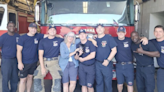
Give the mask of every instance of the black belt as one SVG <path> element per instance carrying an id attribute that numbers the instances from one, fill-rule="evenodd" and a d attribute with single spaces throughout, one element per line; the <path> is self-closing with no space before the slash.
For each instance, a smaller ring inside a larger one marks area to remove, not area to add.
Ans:
<path id="1" fill-rule="evenodd" d="M 87 66 L 91 66 L 95 64 L 95 63 L 88 65 L 81 63 L 83 65 Z"/>
<path id="2" fill-rule="evenodd" d="M 164 68 L 160 67 L 158 68 L 160 69 L 164 69 Z"/>
<path id="3" fill-rule="evenodd" d="M 100 61 L 96 59 L 96 61 L 101 62 L 99 63 L 103 63 L 103 61 Z"/>
<path id="4" fill-rule="evenodd" d="M 141 67 L 151 67 L 155 65 L 148 65 L 146 66 L 138 66 Z"/>
<path id="5" fill-rule="evenodd" d="M 47 61 L 58 60 L 58 57 L 55 57 L 51 58 L 44 58 L 44 61 Z"/>
<path id="6" fill-rule="evenodd" d="M 0 58 L 9 59 L 16 59 L 16 57 L 10 58 L 6 58 L 2 57 Z"/>
<path id="7" fill-rule="evenodd" d="M 123 65 L 128 64 L 132 64 L 132 62 L 119 62 L 117 63 Z"/>

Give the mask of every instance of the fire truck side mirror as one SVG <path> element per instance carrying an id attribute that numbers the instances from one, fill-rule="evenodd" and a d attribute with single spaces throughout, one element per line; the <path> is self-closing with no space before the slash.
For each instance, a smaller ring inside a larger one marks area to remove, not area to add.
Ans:
<path id="1" fill-rule="evenodd" d="M 138 22 L 140 17 L 140 6 L 141 5 L 137 4 L 135 6 L 135 22 Z"/>
<path id="2" fill-rule="evenodd" d="M 39 5 L 37 5 L 39 4 L 35 5 L 35 21 L 38 22 L 39 20 L 39 14 L 40 16 L 39 11 Z"/>

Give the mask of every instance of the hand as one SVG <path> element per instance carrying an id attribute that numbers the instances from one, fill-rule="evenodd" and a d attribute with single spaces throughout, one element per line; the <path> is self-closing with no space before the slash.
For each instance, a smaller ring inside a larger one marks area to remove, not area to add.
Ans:
<path id="1" fill-rule="evenodd" d="M 104 63 L 103 61 L 102 65 L 107 66 L 108 66 L 109 63 L 108 60 L 104 60 Z"/>
<path id="2" fill-rule="evenodd" d="M 64 37 L 60 35 L 56 35 L 56 37 L 62 38 Z"/>
<path id="3" fill-rule="evenodd" d="M 78 47 L 75 51 L 76 52 L 80 50 Z"/>
<path id="4" fill-rule="evenodd" d="M 140 44 L 138 49 L 135 51 L 132 52 L 139 53 L 143 54 L 143 50 L 144 51 L 141 45 L 142 44 Z"/>
<path id="5" fill-rule="evenodd" d="M 77 61 L 79 58 L 79 57 L 76 53 L 75 58 Z"/>
<path id="6" fill-rule="evenodd" d="M 23 70 L 24 66 L 23 63 L 18 63 L 18 68 L 19 70 Z"/>
<path id="7" fill-rule="evenodd" d="M 79 50 L 79 55 L 80 57 L 83 53 L 83 50 Z"/>
<path id="8" fill-rule="evenodd" d="M 93 40 L 92 42 L 94 46 L 98 47 L 97 42 L 98 41 Z"/>
<path id="9" fill-rule="evenodd" d="M 79 60 L 80 62 L 84 62 L 84 59 L 80 57 Z"/>
<path id="10" fill-rule="evenodd" d="M 42 76 L 46 76 L 47 72 L 48 71 L 44 68 L 42 68 L 41 71 Z"/>
<path id="11" fill-rule="evenodd" d="M 97 37 L 97 35 L 93 35 L 93 39 L 96 39 Z"/>
<path id="12" fill-rule="evenodd" d="M 148 43 L 148 39 L 146 37 L 142 37 L 144 38 L 141 38 L 140 43 L 141 41 L 143 45 L 147 45 Z"/>

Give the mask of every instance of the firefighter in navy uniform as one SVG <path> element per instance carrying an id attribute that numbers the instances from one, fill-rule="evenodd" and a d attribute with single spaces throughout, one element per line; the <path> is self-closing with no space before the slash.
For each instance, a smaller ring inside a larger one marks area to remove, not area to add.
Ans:
<path id="1" fill-rule="evenodd" d="M 96 30 L 98 34 L 98 37 L 96 39 L 98 47 L 97 46 L 96 53 L 96 81 L 97 83 L 96 88 L 96 92 L 112 92 L 112 85 L 113 71 L 112 73 L 113 66 L 113 62 L 111 61 L 113 57 L 114 57 L 117 52 L 117 47 L 116 49 L 117 44 L 113 38 L 112 36 L 108 35 L 107 35 L 104 33 L 105 29 L 103 25 L 101 24 L 100 24 L 96 26 Z"/>
<path id="2" fill-rule="evenodd" d="M 53 81 L 52 85 L 51 92 L 61 92 L 61 76 L 62 72 L 60 67 L 59 66 L 58 62 L 58 58 L 60 51 L 60 44 L 63 40 L 62 38 L 56 37 L 56 27 L 52 25 L 52 26 L 49 27 L 48 34 L 49 34 L 47 38 L 42 39 L 39 44 L 39 58 L 40 64 L 37 68 L 34 74 L 35 78 L 34 76 L 34 92 L 45 92 L 44 87 L 44 78 L 49 71 L 52 77 L 52 83 Z"/>
<path id="3" fill-rule="evenodd" d="M 123 83 L 126 81 L 128 89 L 128 92 L 133 92 L 134 75 L 134 69 L 132 57 L 131 44 L 132 42 L 130 38 L 125 37 L 126 33 L 126 29 L 122 26 L 120 26 L 117 31 L 117 35 L 119 36 L 114 38 L 117 44 L 118 44 L 117 47 L 117 53 L 115 57 L 117 62 L 116 66 L 117 84 L 118 92 L 122 92 L 123 88 Z"/>
<path id="4" fill-rule="evenodd" d="M 2 79 L 2 92 L 15 92 L 17 91 L 18 79 L 18 71 L 17 64 L 16 53 L 17 49 L 16 48 L 17 42 L 19 38 L 19 34 L 15 33 L 15 26 L 14 22 L 10 21 L 9 21 L 7 25 L 8 32 L 3 34 L 0 38 L 0 47 L 2 51 L 2 60 L 1 64 L 2 63 L 1 67 Z M 8 87 L 9 82 L 10 80 L 10 85 L 11 89 L 9 89 L 9 85 Z"/>
<path id="5" fill-rule="evenodd" d="M 75 55 L 75 59 L 78 59 L 80 61 L 79 68 L 79 82 L 82 87 L 82 92 L 94 92 L 93 86 L 95 78 L 95 61 L 94 57 L 95 59 L 96 48 L 92 43 L 91 41 L 87 40 L 87 35 L 85 31 L 86 30 L 81 29 L 79 32 L 80 42 L 81 43 L 77 44 L 77 48 L 81 49 L 80 50 L 79 53 Z"/>
<path id="6" fill-rule="evenodd" d="M 136 68 L 136 80 L 137 88 L 138 92 L 154 92 L 155 86 L 155 81 L 154 77 L 155 71 L 153 57 L 159 57 L 160 55 L 153 43 L 149 41 L 147 45 L 142 45 L 139 38 L 139 34 L 137 32 L 133 31 L 131 34 L 131 38 L 133 42 L 131 47 L 135 58 L 136 58 L 137 67 Z"/>
<path id="7" fill-rule="evenodd" d="M 27 92 L 30 92 L 31 90 L 31 88 L 33 80 L 33 74 L 37 66 L 38 56 L 38 44 L 40 40 L 44 38 L 44 35 L 39 33 L 37 33 L 37 25 L 34 23 L 30 23 L 28 28 L 29 32 L 28 33 L 21 36 L 20 37 L 18 41 L 17 48 L 17 54 L 18 64 L 18 68 L 20 71 L 20 79 L 19 88 L 19 92 L 24 92 L 26 88 L 27 87 Z M 27 86 L 26 85 L 27 83 Z"/>
<path id="8" fill-rule="evenodd" d="M 156 38 L 156 39 L 149 40 L 155 45 L 155 46 L 160 53 L 160 57 L 157 58 L 157 63 L 158 61 L 159 68 L 157 72 L 157 88 L 158 92 L 164 92 L 164 27 L 160 25 L 157 25 L 154 29 L 154 34 Z"/>

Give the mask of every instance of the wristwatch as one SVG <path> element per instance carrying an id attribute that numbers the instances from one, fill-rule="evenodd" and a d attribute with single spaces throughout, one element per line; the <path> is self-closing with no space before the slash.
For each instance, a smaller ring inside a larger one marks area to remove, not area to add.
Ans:
<path id="1" fill-rule="evenodd" d="M 107 59 L 108 63 L 109 62 L 111 61 Z"/>

